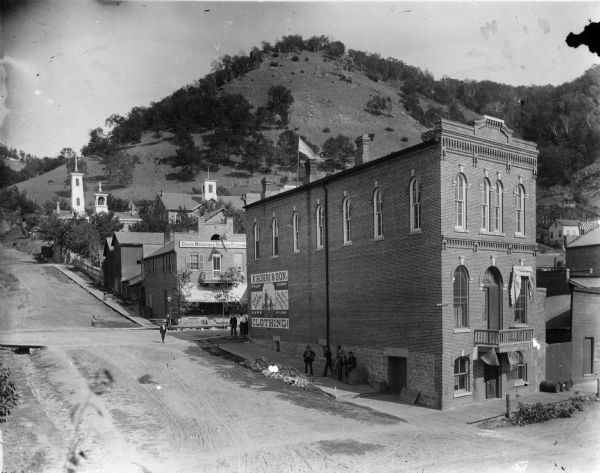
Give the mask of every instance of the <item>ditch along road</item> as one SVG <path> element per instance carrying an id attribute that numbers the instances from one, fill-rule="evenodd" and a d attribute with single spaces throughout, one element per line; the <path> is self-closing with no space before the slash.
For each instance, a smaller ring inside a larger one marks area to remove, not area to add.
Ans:
<path id="1" fill-rule="evenodd" d="M 20 396 L 19 404 L 12 412 L 3 429 L 4 472 L 182 472 L 463 472 L 476 471 L 499 472 L 591 472 L 598 464 L 598 409 L 587 410 L 576 417 L 532 426 L 488 430 L 450 421 L 436 411 L 404 420 L 332 398 L 317 390 L 304 390 L 248 370 L 230 360 L 203 349 L 201 343 L 168 334 L 163 345 L 157 330 L 140 329 L 111 310 L 50 265 L 40 264 L 24 253 L 0 247 L 0 344 L 11 345 L 44 346 L 26 355 L 0 349 L 0 362 L 9 367 Z M 99 326 L 91 328 L 91 315 L 95 315 Z M 199 338 L 209 332 L 197 332 Z"/>

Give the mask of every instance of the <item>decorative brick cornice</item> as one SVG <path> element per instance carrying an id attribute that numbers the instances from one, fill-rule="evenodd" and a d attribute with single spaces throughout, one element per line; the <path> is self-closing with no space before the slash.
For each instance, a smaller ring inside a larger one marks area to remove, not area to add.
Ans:
<path id="1" fill-rule="evenodd" d="M 537 244 L 515 243 L 474 239 L 470 239 L 442 236 L 442 250 L 446 250 L 449 248 L 459 248 L 472 250 L 474 254 L 480 251 L 484 251 L 505 252 L 506 254 L 519 253 L 537 255 Z"/>

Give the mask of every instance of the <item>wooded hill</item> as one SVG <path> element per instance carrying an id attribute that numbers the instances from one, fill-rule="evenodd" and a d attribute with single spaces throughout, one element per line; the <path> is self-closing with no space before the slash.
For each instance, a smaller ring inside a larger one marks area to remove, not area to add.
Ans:
<path id="1" fill-rule="evenodd" d="M 114 195 L 133 199 L 146 198 L 160 191 L 190 191 L 206 173 L 207 167 L 227 187 L 257 185 L 256 173 L 294 173 L 297 163 L 297 140 L 299 135 L 325 158 L 324 171 L 333 172 L 348 165 L 354 154 L 354 138 L 368 132 L 373 138 L 371 153 L 374 158 L 419 143 L 421 133 L 441 117 L 467 122 L 485 114 L 503 119 L 518 137 L 537 142 L 539 149 L 539 203 L 579 202 L 582 217 L 600 208 L 600 167 L 594 164 L 600 155 L 600 66 L 593 67 L 576 80 L 557 86 L 514 87 L 489 81 L 462 81 L 445 77 L 437 81 L 429 73 L 399 60 L 350 49 L 323 36 L 304 39 L 298 35 L 290 35 L 273 44 L 265 43 L 252 49 L 248 55 L 225 56 L 215 63 L 212 73 L 147 107 L 135 107 L 124 117 L 116 115 L 107 118 L 106 129 L 91 130 L 89 142 L 81 152 L 97 163 L 94 180 L 111 178 Z M 110 170 L 116 158 L 125 148 L 128 155 L 140 156 L 130 182 L 117 182 Z M 33 197 L 43 182 L 19 185 Z"/>

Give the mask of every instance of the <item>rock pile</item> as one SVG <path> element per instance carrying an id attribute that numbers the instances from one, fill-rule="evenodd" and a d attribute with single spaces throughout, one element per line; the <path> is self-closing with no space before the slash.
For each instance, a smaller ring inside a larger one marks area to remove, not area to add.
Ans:
<path id="1" fill-rule="evenodd" d="M 279 365 L 270 362 L 263 357 L 261 357 L 254 360 L 245 360 L 240 363 L 241 365 L 254 371 L 262 373 L 265 376 L 272 378 L 280 379 L 287 384 L 294 385 L 306 389 L 311 389 L 314 385 L 312 380 L 298 370 L 294 368 L 283 365 Z"/>

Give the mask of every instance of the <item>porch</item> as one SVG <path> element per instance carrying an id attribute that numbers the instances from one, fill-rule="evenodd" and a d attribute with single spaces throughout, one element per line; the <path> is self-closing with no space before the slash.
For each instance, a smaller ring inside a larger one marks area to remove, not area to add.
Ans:
<path id="1" fill-rule="evenodd" d="M 511 346 L 524 344 L 532 341 L 534 336 L 534 328 L 514 328 L 512 329 L 493 330 L 489 329 L 474 329 L 474 345 L 478 347 L 488 347 L 501 348 Z"/>

